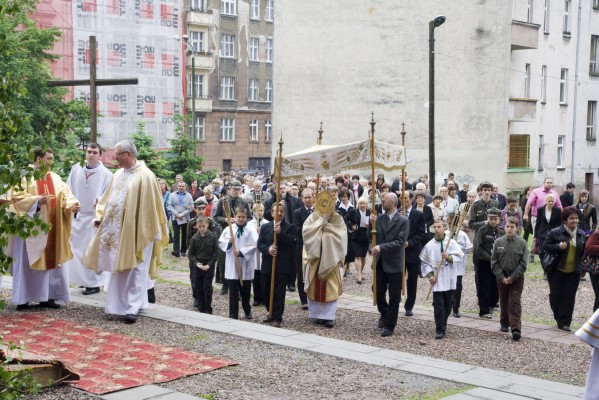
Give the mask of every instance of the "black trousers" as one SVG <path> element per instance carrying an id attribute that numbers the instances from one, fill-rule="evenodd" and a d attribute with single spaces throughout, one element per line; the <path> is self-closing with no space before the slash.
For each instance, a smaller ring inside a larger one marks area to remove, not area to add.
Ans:
<path id="1" fill-rule="evenodd" d="M 495 306 L 499 302 L 499 297 L 496 278 L 491 269 L 490 261 L 477 260 L 475 267 L 475 278 L 479 309 L 479 315 L 490 314 L 490 308 Z"/>
<path id="2" fill-rule="evenodd" d="M 454 290 L 450 290 L 444 291 L 433 292 L 433 298 L 434 316 L 436 328 L 436 332 L 445 332 L 446 330 L 448 318 L 451 313 L 452 307 L 452 299 Z"/>
<path id="3" fill-rule="evenodd" d="M 420 262 L 414 263 L 406 263 L 407 278 L 406 281 L 407 297 L 404 306 L 405 310 L 411 310 L 414 306 L 416 299 L 417 292 L 418 280 L 420 274 L 421 264 Z"/>
<path id="4" fill-rule="evenodd" d="M 290 273 L 275 273 L 274 286 L 273 301 L 272 318 L 276 321 L 282 322 L 284 310 L 285 302 L 286 288 Z M 261 272 L 261 282 L 263 298 L 267 311 L 269 311 L 271 277 L 270 273 Z"/>
<path id="5" fill-rule="evenodd" d="M 463 287 L 462 280 L 463 276 L 457 276 L 456 289 L 453 293 L 453 312 L 458 314 L 461 303 L 461 300 Z"/>
<path id="6" fill-rule="evenodd" d="M 192 282 L 192 286 L 193 296 L 197 305 L 198 310 L 203 313 L 212 314 L 213 309 L 212 308 L 213 288 L 212 283 L 215 267 L 211 267 L 207 271 L 203 271 L 195 267 L 191 269 L 190 274 Z"/>
<path id="7" fill-rule="evenodd" d="M 225 272 L 225 267 L 226 253 L 219 248 L 217 251 L 218 251 L 218 258 L 217 262 L 216 273 L 220 281 L 221 281 L 224 289 L 228 288 L 228 282 L 229 281 L 224 278 Z"/>
<path id="8" fill-rule="evenodd" d="M 174 234 L 173 241 L 173 252 L 179 254 L 186 253 L 187 249 L 187 240 L 186 242 L 187 234 L 187 225 L 185 224 L 180 225 L 175 221 L 173 221 L 172 224 Z"/>
<path id="9" fill-rule="evenodd" d="M 599 275 L 591 274 L 589 274 L 592 285 L 594 291 L 595 297 L 594 303 L 593 312 L 599 309 Z"/>
<path id="10" fill-rule="evenodd" d="M 253 291 L 254 297 L 254 301 L 260 303 L 264 304 L 262 289 L 261 282 L 261 271 L 259 270 L 254 270 L 254 278 L 252 281 Z"/>
<path id="11" fill-rule="evenodd" d="M 576 293 L 580 282 L 580 274 L 577 272 L 565 273 L 554 268 L 547 276 L 550 290 L 549 296 L 549 300 L 552 311 L 558 327 L 570 326 L 572 319 L 574 309 Z"/>
<path id="12" fill-rule="evenodd" d="M 238 319 L 239 309 L 239 301 L 240 295 L 243 310 L 246 315 L 251 314 L 250 296 L 251 292 L 251 280 L 243 280 L 243 286 L 241 286 L 239 280 L 228 279 L 229 295 L 229 318 Z"/>
<path id="13" fill-rule="evenodd" d="M 377 307 L 386 328 L 392 330 L 396 327 L 398 318 L 399 308 L 401 297 L 402 273 L 385 273 L 383 269 L 383 263 L 381 259 L 379 259 L 376 265 L 376 270 L 377 274 L 376 279 L 376 293 Z M 389 292 L 389 302 L 387 302 L 386 293 Z"/>
<path id="14" fill-rule="evenodd" d="M 294 280 L 297 279 L 297 283 L 296 287 L 299 295 L 301 304 L 303 305 L 307 304 L 307 296 L 304 289 L 303 271 L 302 264 L 303 263 L 302 256 L 303 246 L 296 246 L 295 257 L 295 269 Z M 302 247 L 298 250 L 297 247 Z"/>
<path id="15" fill-rule="evenodd" d="M 290 273 L 288 274 L 288 278 L 287 285 L 290 286 L 297 286 L 295 285 L 297 269 L 296 256 L 291 258 L 289 268 L 290 266 Z M 298 247 L 294 244 L 292 249 L 291 250 L 291 254 L 296 254 L 296 247 Z M 301 261 L 299 265 L 301 266 Z"/>

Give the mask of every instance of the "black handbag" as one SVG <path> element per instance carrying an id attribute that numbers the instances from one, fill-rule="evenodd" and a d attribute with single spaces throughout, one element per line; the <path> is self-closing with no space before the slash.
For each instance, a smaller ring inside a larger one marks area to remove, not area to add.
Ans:
<path id="1" fill-rule="evenodd" d="M 545 273 L 548 273 L 552 271 L 557 260 L 559 256 L 555 253 L 550 252 L 546 251 L 542 251 L 540 255 L 540 259 L 542 266 L 543 269 Z"/>

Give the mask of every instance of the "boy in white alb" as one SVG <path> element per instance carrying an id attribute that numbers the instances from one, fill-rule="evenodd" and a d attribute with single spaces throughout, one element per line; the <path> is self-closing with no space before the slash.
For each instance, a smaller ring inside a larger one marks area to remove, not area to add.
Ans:
<path id="1" fill-rule="evenodd" d="M 440 339 L 444 338 L 446 331 L 447 321 L 452 309 L 452 295 L 456 288 L 457 280 L 457 265 L 462 262 L 464 255 L 457 242 L 445 235 L 445 225 L 442 220 L 436 219 L 433 225 L 435 237 L 429 241 L 422 251 L 420 257 L 422 262 L 421 267 L 422 275 L 428 278 L 433 290 L 433 297 L 434 315 L 436 327 L 436 333 L 435 338 Z"/>
<path id="2" fill-rule="evenodd" d="M 257 250 L 255 257 L 256 263 L 254 273 L 254 277 L 252 281 L 254 299 L 253 306 L 259 306 L 264 304 L 262 296 L 262 290 L 260 281 L 261 279 L 260 274 L 262 259 L 262 254 Z M 259 236 L 261 226 L 268 222 L 263 218 L 264 214 L 264 206 L 260 203 L 256 203 L 252 209 L 254 218 L 247 223 L 248 229 L 254 230 L 257 234 Z"/>
<path id="3" fill-rule="evenodd" d="M 258 234 L 255 229 L 252 229 L 247 226 L 247 212 L 245 208 L 239 207 L 235 213 L 235 223 L 230 227 L 233 229 L 225 228 L 222 233 L 219 240 L 219 245 L 222 250 L 226 252 L 225 269 L 225 278 L 229 284 L 229 318 L 238 319 L 239 309 L 239 297 L 241 293 L 241 300 L 246 319 L 252 319 L 250 300 L 251 286 L 251 282 L 254 277 L 254 271 L 256 263 L 256 247 L 258 239 Z M 241 286 L 237 269 L 237 262 L 239 263 L 243 285 Z M 231 237 L 231 229 L 234 236 Z"/>

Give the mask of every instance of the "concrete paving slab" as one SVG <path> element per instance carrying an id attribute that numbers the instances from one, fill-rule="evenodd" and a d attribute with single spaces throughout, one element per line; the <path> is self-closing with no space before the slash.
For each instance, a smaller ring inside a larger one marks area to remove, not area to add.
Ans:
<path id="1" fill-rule="evenodd" d="M 445 400 L 509 400 L 523 400 L 529 398 L 504 392 L 483 388 L 475 388 L 462 393 L 457 394 L 442 398 Z"/>
<path id="2" fill-rule="evenodd" d="M 134 399 L 139 400 L 151 399 L 157 396 L 173 393 L 177 393 L 172 389 L 168 389 L 155 385 L 143 385 L 145 386 L 134 387 L 136 388 L 127 389 L 116 392 L 106 394 L 100 397 L 106 400 L 130 400 Z"/>
<path id="3" fill-rule="evenodd" d="M 200 397 L 198 397 L 188 394 L 180 392 L 172 392 L 174 393 L 169 393 L 164 395 L 160 395 L 149 399 L 147 400 L 196 400 Z"/>

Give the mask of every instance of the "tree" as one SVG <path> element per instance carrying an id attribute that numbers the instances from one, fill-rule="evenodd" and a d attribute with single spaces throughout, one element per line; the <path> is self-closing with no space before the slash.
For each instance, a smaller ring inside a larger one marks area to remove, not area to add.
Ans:
<path id="1" fill-rule="evenodd" d="M 138 159 L 144 161 L 149 169 L 158 177 L 164 179 L 174 179 L 174 172 L 169 169 L 168 162 L 161 153 L 156 150 L 153 146 L 154 138 L 145 132 L 145 122 L 139 121 L 137 124 L 137 132 L 131 135 L 131 139 L 134 143 L 138 151 Z"/>
<path id="2" fill-rule="evenodd" d="M 184 117 L 177 112 L 174 117 L 176 137 L 169 139 L 171 146 L 170 152 L 171 156 L 168 160 L 170 169 L 183 176 L 184 181 L 188 184 L 199 178 L 198 173 L 202 169 L 203 156 L 196 156 L 195 152 L 198 145 L 199 141 L 187 134 L 185 128 L 189 120 L 189 116 Z"/>

